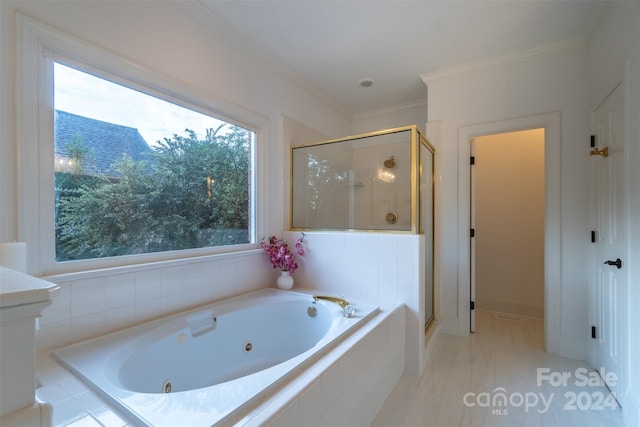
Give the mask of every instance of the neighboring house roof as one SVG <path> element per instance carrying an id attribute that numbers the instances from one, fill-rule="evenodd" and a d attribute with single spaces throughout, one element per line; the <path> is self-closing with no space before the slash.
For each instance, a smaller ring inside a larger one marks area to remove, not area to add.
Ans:
<path id="1" fill-rule="evenodd" d="M 55 110 L 55 146 L 56 170 L 65 170 L 65 166 L 60 166 L 72 157 L 67 151 L 71 142 L 78 137 L 87 151 L 87 157 L 82 168 L 82 172 L 93 175 L 104 174 L 111 176 L 118 175 L 111 166 L 122 158 L 125 153 L 135 161 L 149 159 L 147 155 L 153 151 L 146 142 L 136 128 L 129 127 L 101 121 L 62 111 Z"/>

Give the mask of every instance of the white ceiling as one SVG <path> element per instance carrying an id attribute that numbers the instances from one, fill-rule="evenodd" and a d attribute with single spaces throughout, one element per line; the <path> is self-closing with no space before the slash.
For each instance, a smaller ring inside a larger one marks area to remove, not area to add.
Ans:
<path id="1" fill-rule="evenodd" d="M 426 90 L 421 75 L 480 60 L 512 54 L 557 43 L 588 38 L 604 2 L 589 0 L 507 0 L 499 1 L 477 0 L 470 1 L 458 0 L 378 1 L 356 0 L 344 1 L 200 0 L 204 5 L 266 51 L 353 114 L 425 100 Z M 372 87 L 364 88 L 358 84 L 363 78 L 372 78 L 375 82 Z"/>

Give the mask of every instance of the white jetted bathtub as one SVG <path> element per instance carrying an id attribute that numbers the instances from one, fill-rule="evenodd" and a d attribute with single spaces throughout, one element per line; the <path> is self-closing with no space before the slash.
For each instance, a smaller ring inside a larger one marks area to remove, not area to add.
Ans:
<path id="1" fill-rule="evenodd" d="M 209 426 L 235 418 L 253 402 L 263 398 L 279 384 L 304 369 L 378 312 L 377 307 L 353 305 L 355 312 L 352 318 L 345 317 L 343 309 L 336 303 L 324 300 L 314 301 L 310 294 L 265 289 L 101 337 L 55 351 L 54 356 L 68 368 L 140 423 L 155 426 Z"/>

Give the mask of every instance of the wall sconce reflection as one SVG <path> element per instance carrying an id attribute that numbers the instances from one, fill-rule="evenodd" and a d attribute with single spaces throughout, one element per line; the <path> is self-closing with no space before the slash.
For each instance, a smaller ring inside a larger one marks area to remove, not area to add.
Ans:
<path id="1" fill-rule="evenodd" d="M 384 182 L 389 183 L 394 183 L 396 179 L 396 174 L 391 171 L 383 167 L 378 167 L 377 174 L 377 179 Z"/>
<path id="2" fill-rule="evenodd" d="M 396 179 L 396 176 L 394 172 L 390 170 L 394 168 L 396 165 L 395 161 L 394 156 L 389 156 L 391 157 L 383 162 L 383 167 L 378 167 L 377 172 L 377 179 L 384 182 L 389 183 L 394 183 Z"/>

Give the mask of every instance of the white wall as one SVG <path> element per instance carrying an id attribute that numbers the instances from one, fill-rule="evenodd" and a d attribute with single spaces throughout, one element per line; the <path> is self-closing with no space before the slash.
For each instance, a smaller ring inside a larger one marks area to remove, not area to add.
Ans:
<path id="1" fill-rule="evenodd" d="M 461 334 L 468 333 L 468 325 L 463 321 L 467 306 L 458 299 L 468 285 L 459 274 L 459 265 L 469 261 L 457 257 L 466 250 L 460 244 L 459 233 L 469 233 L 458 225 L 458 214 L 466 208 L 460 202 L 468 199 L 468 195 L 458 195 L 460 169 L 469 163 L 465 153 L 458 152 L 458 134 L 466 126 L 482 124 L 560 111 L 562 141 L 559 147 L 549 147 L 560 152 L 561 171 L 559 191 L 562 195 L 559 224 L 552 225 L 560 229 L 562 271 L 559 283 L 551 283 L 560 296 L 560 303 L 554 314 L 560 321 L 546 330 L 558 347 L 550 346 L 549 351 L 584 359 L 587 352 L 587 312 L 584 233 L 586 225 L 587 188 L 584 184 L 587 178 L 587 156 L 576 155 L 583 152 L 588 132 L 585 89 L 587 81 L 584 69 L 586 62 L 586 48 L 582 45 L 548 51 L 547 55 L 528 57 L 519 56 L 516 60 L 494 60 L 475 66 L 422 77 L 428 86 L 429 123 L 435 122 L 433 128 L 427 127 L 427 135 L 435 146 L 438 171 L 439 202 L 437 209 L 439 236 L 440 277 L 443 330 Z"/>
<path id="2" fill-rule="evenodd" d="M 476 309 L 542 318 L 544 314 L 544 236 L 545 207 L 544 128 L 484 136 L 475 138 L 475 166 L 473 166 L 475 186 L 475 261 Z"/>
<path id="3" fill-rule="evenodd" d="M 423 100 L 415 102 L 372 111 L 354 116 L 352 128 L 352 134 L 359 134 L 400 127 L 405 126 L 416 125 L 423 135 L 425 134 L 425 127 L 427 119 L 427 106 L 425 101 L 426 97 L 426 87 Z M 419 97 L 420 93 L 415 95 Z"/>
<path id="4" fill-rule="evenodd" d="M 624 415 L 629 426 L 640 425 L 640 341 L 638 330 L 640 323 L 640 312 L 637 308 L 640 304 L 640 188 L 638 184 L 640 180 L 640 86 L 640 2 L 612 2 L 605 14 L 590 44 L 588 60 L 589 78 L 588 90 L 590 111 L 593 110 L 611 88 L 611 83 L 625 74 L 629 86 L 626 95 L 628 113 L 626 123 L 627 139 L 625 149 L 627 153 L 628 191 L 629 204 L 628 209 L 630 221 L 628 225 L 629 259 L 626 264 L 628 271 L 629 285 L 627 291 L 627 345 L 626 364 L 627 374 L 625 381 L 627 388 L 622 403 Z"/>

